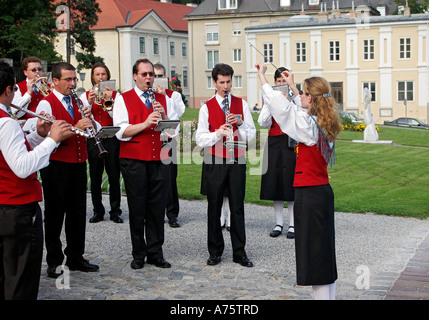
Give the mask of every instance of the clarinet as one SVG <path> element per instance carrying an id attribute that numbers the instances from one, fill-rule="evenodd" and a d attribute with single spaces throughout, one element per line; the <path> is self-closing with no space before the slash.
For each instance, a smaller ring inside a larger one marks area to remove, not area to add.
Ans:
<path id="1" fill-rule="evenodd" d="M 154 104 L 156 100 L 155 97 L 153 89 L 149 82 L 147 84 L 149 96 L 153 107 L 154 109 Z M 160 134 L 162 142 L 162 146 L 164 146 L 167 144 L 167 140 L 168 140 L 164 131 L 163 129 Z M 160 112 L 159 111 L 155 111 L 158 112 L 160 115 Z"/>
<path id="2" fill-rule="evenodd" d="M 229 159 L 228 164 L 232 164 L 236 162 L 235 160 L 234 149 L 234 138 L 233 133 L 230 133 L 227 137 L 226 141 L 224 145 L 227 146 L 228 144 L 233 146 L 228 148 L 229 155 Z M 225 92 L 224 97 L 225 104 L 225 108 L 226 124 L 230 125 L 232 128 L 232 126 L 228 121 L 228 117 L 230 113 L 230 109 L 228 97 L 228 92 Z"/>
<path id="3" fill-rule="evenodd" d="M 93 124 L 91 120 L 92 127 L 86 129 L 90 137 L 95 139 L 95 143 L 98 149 L 99 154 L 98 155 L 99 158 L 104 158 L 107 154 L 108 153 L 104 148 L 101 143 L 101 141 L 96 135 L 96 130 Z M 83 110 L 83 105 L 79 98 L 78 97 L 74 89 L 71 89 L 71 93 L 76 102 L 81 113 L 83 118 L 88 118 L 85 114 Z"/>

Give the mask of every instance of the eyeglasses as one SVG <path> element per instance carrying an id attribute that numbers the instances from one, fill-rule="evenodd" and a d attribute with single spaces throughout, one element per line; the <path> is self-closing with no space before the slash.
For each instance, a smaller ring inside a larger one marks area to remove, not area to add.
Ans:
<path id="1" fill-rule="evenodd" d="M 162 74 L 155 74 L 154 76 L 155 78 L 164 77 L 164 75 Z"/>
<path id="2" fill-rule="evenodd" d="M 62 80 L 68 82 L 69 83 L 73 81 L 76 83 L 78 82 L 78 80 L 75 76 L 75 78 L 70 78 L 60 79 L 60 82 Z"/>
<path id="3" fill-rule="evenodd" d="M 35 68 L 30 70 L 28 70 L 34 72 L 38 71 L 42 71 L 42 68 Z"/>
<path id="4" fill-rule="evenodd" d="M 149 76 L 150 77 L 154 77 L 154 73 L 152 72 L 143 72 L 138 74 L 141 75 L 143 77 Z"/>
<path id="5" fill-rule="evenodd" d="M 19 89 L 17 85 L 13 85 L 12 87 L 11 85 L 12 90 L 15 92 Z"/>

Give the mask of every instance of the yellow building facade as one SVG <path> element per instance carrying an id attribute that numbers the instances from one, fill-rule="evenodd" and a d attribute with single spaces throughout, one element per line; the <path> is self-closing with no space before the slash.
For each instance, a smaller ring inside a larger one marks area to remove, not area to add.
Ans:
<path id="1" fill-rule="evenodd" d="M 296 84 L 301 85 L 304 79 L 313 76 L 322 76 L 331 83 L 333 94 L 341 110 L 354 112 L 362 117 L 365 109 L 362 97 L 364 87 L 368 87 L 372 95 L 371 110 L 375 122 L 381 124 L 386 120 L 390 120 L 400 117 L 418 118 L 427 124 L 429 116 L 428 104 L 429 100 L 429 78 L 427 40 L 429 33 L 429 16 L 425 14 L 420 15 L 394 16 L 366 16 L 355 18 L 346 17 L 333 19 L 303 15 L 290 18 L 283 22 L 246 28 L 247 74 L 247 99 L 250 105 L 261 103 L 260 86 L 254 66 L 256 61 L 263 61 L 263 57 L 252 48 L 251 44 L 255 46 L 262 52 L 268 47 L 273 47 L 272 63 L 278 67 L 283 66 L 294 72 Z M 273 75 L 276 68 L 270 65 L 267 71 Z"/>

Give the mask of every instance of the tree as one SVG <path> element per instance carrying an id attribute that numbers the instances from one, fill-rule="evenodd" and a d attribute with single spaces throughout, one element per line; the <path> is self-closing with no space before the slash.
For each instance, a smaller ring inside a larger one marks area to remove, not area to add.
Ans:
<path id="1" fill-rule="evenodd" d="M 54 47 L 54 42 L 57 34 L 55 31 L 55 15 L 52 0 L 24 0 L 20 1 L 6 0 L 0 0 L 0 6 L 2 10 L 0 18 L 0 56 L 12 59 L 16 62 L 20 63 L 24 57 L 34 55 L 43 60 L 52 61 L 61 59 Z"/>
<path id="2" fill-rule="evenodd" d="M 93 64 L 97 62 L 103 62 L 103 58 L 94 55 L 96 48 L 96 44 L 94 35 L 90 28 L 96 25 L 98 20 L 98 15 L 101 11 L 96 0 L 74 0 L 72 1 L 68 0 L 67 3 L 60 3 L 66 5 L 70 8 L 70 33 L 80 47 L 81 51 L 76 53 L 75 57 L 78 62 L 77 69 L 79 71 L 83 69 L 91 69 Z"/>
<path id="3" fill-rule="evenodd" d="M 394 0 L 394 2 L 399 6 L 403 6 L 404 8 L 408 2 L 408 6 L 410 9 L 410 13 L 413 14 L 420 13 L 424 13 L 428 11 L 429 5 L 429 0 Z M 398 9 L 396 9 L 394 13 L 394 14 L 398 14 Z"/>

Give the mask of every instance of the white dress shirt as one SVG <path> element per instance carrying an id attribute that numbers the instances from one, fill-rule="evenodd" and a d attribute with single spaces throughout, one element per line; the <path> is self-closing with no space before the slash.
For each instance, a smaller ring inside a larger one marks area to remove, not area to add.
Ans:
<path id="1" fill-rule="evenodd" d="M 15 105 L 22 108 L 26 107 L 31 101 L 31 95 L 26 91 L 24 95 L 21 94 L 21 90 L 18 89 L 15 93 L 12 102 Z M 25 112 L 21 111 L 18 110 L 12 107 L 11 108 L 11 112 L 18 118 L 22 118 L 25 114 Z M 26 78 L 27 83 L 28 82 L 28 78 Z"/>
<path id="2" fill-rule="evenodd" d="M 307 110 L 301 107 L 301 100 L 299 96 L 294 98 L 294 103 L 288 100 L 281 91 L 274 90 L 270 84 L 267 83 L 262 86 L 262 91 L 264 102 L 267 108 L 266 112 L 269 112 L 274 118 L 280 127 L 280 129 L 293 139 L 306 145 L 311 146 L 317 143 L 319 135 L 318 132 L 318 128 L 312 116 L 308 115 Z"/>
<path id="3" fill-rule="evenodd" d="M 128 141 L 133 137 L 123 137 L 123 134 L 127 127 L 131 125 L 129 122 L 128 110 L 127 109 L 122 95 L 121 95 L 115 99 L 115 105 L 113 109 L 113 126 L 119 126 L 120 130 L 116 134 L 117 138 L 122 141 Z M 173 119 L 178 118 L 176 113 L 173 108 L 171 99 L 166 96 L 166 101 L 167 115 L 169 119 Z M 145 102 L 143 96 L 142 98 L 143 91 L 136 86 L 135 85 L 134 89 L 136 93 L 143 103 Z M 175 137 L 173 135 L 169 135 L 171 137 Z"/>
<path id="4" fill-rule="evenodd" d="M 196 135 L 196 141 L 197 145 L 204 148 L 213 146 L 224 138 L 222 137 L 217 137 L 215 132 L 210 132 L 209 128 L 208 115 L 208 109 L 205 103 L 200 109 L 199 114 L 198 125 Z M 237 126 L 238 130 L 240 136 L 243 141 L 248 141 L 252 140 L 256 133 L 256 130 L 251 113 L 247 103 L 245 100 L 241 99 L 242 103 L 243 114 L 244 120 L 241 126 Z M 215 96 L 220 108 L 224 99 L 225 98 L 216 94 Z M 228 95 L 228 100 L 231 101 L 231 94 Z"/>
<path id="5" fill-rule="evenodd" d="M 13 172 L 19 177 L 24 179 L 33 173 L 49 165 L 49 160 L 51 152 L 59 145 L 51 138 L 43 138 L 35 130 L 26 136 L 28 142 L 33 150 L 29 152 L 25 144 L 25 138 L 24 133 L 17 121 L 12 118 L 2 117 L 4 118 L 0 118 L 0 149 L 7 163 Z M 0 104 L 0 109 L 10 114 L 8 109 L 2 104 Z"/>

